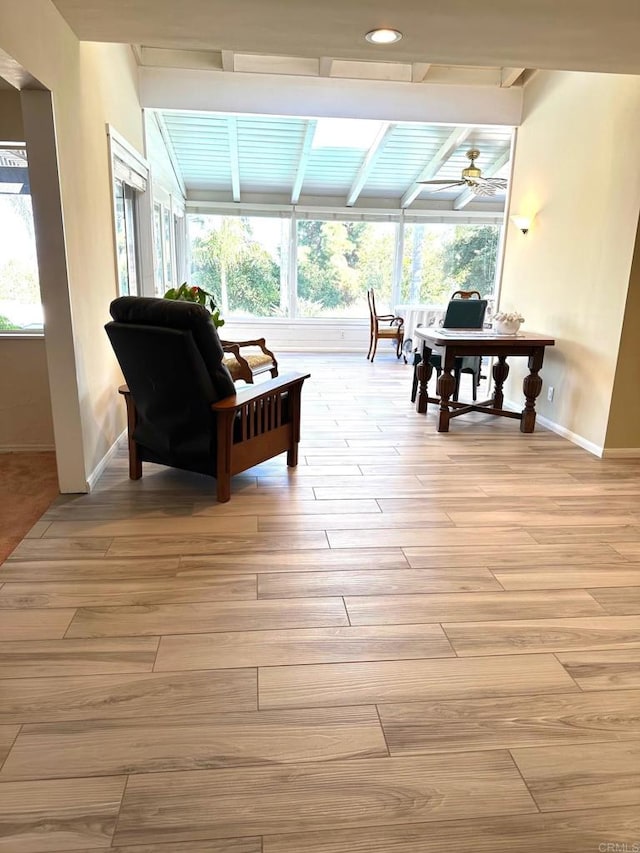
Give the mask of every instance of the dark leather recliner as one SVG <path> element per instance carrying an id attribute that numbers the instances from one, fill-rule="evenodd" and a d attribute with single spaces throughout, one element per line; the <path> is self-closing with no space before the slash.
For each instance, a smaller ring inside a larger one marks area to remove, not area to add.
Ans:
<path id="1" fill-rule="evenodd" d="M 230 481 L 232 476 L 285 451 L 288 466 L 296 467 L 300 427 L 300 400 L 302 385 L 308 374 L 293 373 L 236 391 L 231 375 L 223 363 L 224 353 L 215 329 L 205 308 L 193 303 L 142 297 L 121 297 L 111 303 L 110 312 L 113 319 L 105 328 L 121 367 L 127 384 L 119 389 L 127 403 L 130 478 L 139 479 L 142 475 L 142 462 L 146 461 L 210 475 L 217 479 L 217 499 L 223 502 L 230 499 Z"/>

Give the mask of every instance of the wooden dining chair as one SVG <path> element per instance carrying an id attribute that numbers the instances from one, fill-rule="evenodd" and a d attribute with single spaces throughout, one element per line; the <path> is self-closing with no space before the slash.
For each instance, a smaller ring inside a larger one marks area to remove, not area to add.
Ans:
<path id="1" fill-rule="evenodd" d="M 487 300 L 480 298 L 479 291 L 455 291 L 451 298 L 442 324 L 443 328 L 462 329 L 483 329 Z M 455 388 L 453 396 L 454 401 L 458 401 L 461 373 L 472 373 L 472 398 L 475 402 L 477 398 L 477 390 L 481 376 L 481 364 L 482 360 L 480 356 L 466 356 L 457 358 L 454 367 Z M 417 373 L 417 367 L 422 359 L 420 352 L 415 352 L 414 357 L 414 368 L 411 401 L 415 402 L 418 384 Z M 438 378 L 442 371 L 441 356 L 437 353 L 432 353 L 430 362 Z M 477 299 L 470 296 L 457 296 L 462 293 L 471 294 L 477 294 Z"/>
<path id="2" fill-rule="evenodd" d="M 396 340 L 396 350 L 397 358 L 403 357 L 406 365 L 407 361 L 406 356 L 403 351 L 404 331 L 403 327 L 404 323 L 403 318 L 392 314 L 384 315 L 378 315 L 376 310 L 374 289 L 368 289 L 367 294 L 370 317 L 370 345 L 367 357 L 373 362 L 376 352 L 378 339 Z M 379 325 L 386 322 L 390 323 L 389 326 Z"/>

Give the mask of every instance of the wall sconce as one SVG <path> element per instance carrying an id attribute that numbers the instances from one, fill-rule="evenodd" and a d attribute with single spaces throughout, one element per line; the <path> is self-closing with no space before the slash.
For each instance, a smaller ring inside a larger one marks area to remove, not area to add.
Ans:
<path id="1" fill-rule="evenodd" d="M 532 218 L 530 217 L 518 215 L 512 215 L 510 218 L 514 225 L 526 235 L 530 229 Z"/>

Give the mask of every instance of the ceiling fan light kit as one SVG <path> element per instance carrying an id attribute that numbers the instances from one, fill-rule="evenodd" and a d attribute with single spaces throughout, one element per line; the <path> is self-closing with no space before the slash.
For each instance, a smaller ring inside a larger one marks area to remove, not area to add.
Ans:
<path id="1" fill-rule="evenodd" d="M 416 182 L 428 186 L 434 186 L 429 192 L 440 192 L 458 187 L 467 187 L 474 195 L 493 196 L 499 190 L 506 189 L 508 181 L 503 178 L 484 178 L 480 169 L 475 162 L 480 155 L 480 151 L 474 148 L 465 153 L 470 162 L 469 166 L 463 169 L 459 180 L 449 179 L 433 179 L 418 181 Z"/>

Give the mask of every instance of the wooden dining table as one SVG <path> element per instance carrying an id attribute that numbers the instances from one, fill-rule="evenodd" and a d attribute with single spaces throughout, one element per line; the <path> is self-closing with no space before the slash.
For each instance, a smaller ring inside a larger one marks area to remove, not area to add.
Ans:
<path id="1" fill-rule="evenodd" d="M 439 404 L 438 432 L 448 432 L 451 419 L 460 415 L 476 411 L 520 420 L 520 432 L 532 433 L 535 427 L 536 417 L 535 402 L 542 388 L 542 379 L 539 373 L 542 367 L 546 347 L 555 346 L 555 339 L 524 331 L 513 335 L 499 335 L 491 330 L 432 328 L 417 328 L 414 333 L 421 350 L 422 360 L 417 367 L 418 387 L 416 410 L 420 413 L 427 413 L 428 403 Z M 495 357 L 493 368 L 494 389 L 492 398 L 470 404 L 451 400 L 455 387 L 454 371 L 456 359 L 464 356 L 480 356 Z M 503 385 L 509 373 L 507 358 L 512 356 L 527 357 L 529 371 L 522 382 L 525 404 L 521 412 L 504 409 Z M 433 371 L 430 358 L 433 351 L 441 355 L 442 372 L 437 381 L 437 397 L 428 397 L 427 386 Z"/>

